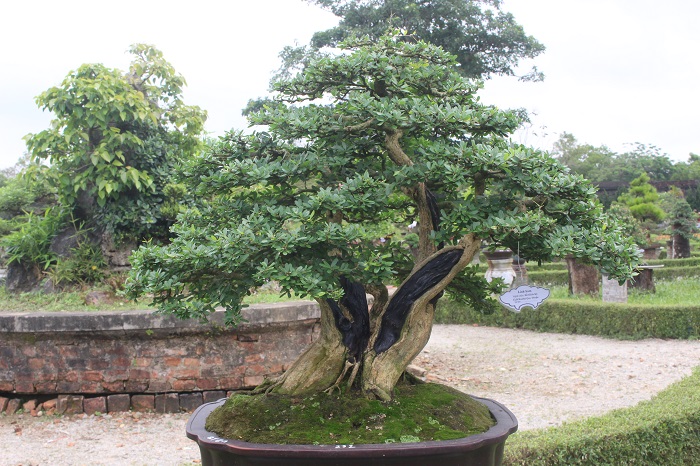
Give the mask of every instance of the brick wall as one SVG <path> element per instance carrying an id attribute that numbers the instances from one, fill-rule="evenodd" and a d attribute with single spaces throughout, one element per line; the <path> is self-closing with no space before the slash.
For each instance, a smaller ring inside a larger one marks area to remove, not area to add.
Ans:
<path id="1" fill-rule="evenodd" d="M 255 386 L 261 382 L 264 376 L 280 374 L 317 335 L 319 311 L 314 302 L 250 306 L 245 311 L 246 323 L 235 329 L 223 329 L 223 313 L 214 313 L 209 324 L 181 320 L 144 311 L 85 313 L 38 313 L 20 314 L 0 313 L 0 394 L 32 395 L 77 394 L 89 395 L 127 393 L 155 394 L 212 391 L 227 391 Z"/>

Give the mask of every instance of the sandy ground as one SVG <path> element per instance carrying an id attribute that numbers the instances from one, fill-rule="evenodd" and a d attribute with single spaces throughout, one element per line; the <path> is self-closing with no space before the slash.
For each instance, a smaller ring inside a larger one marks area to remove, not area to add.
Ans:
<path id="1" fill-rule="evenodd" d="M 514 412 L 519 421 L 521 430 L 558 425 L 565 421 L 599 414 L 650 398 L 659 391 L 690 373 L 693 367 L 700 364 L 700 341 L 650 340 L 634 341 L 614 341 L 594 337 L 536 333 L 527 331 L 456 325 L 437 325 L 424 352 L 415 360 L 415 364 L 427 370 L 427 378 L 453 386 L 474 395 L 498 400 Z M 199 453 L 197 445 L 185 437 L 184 430 L 188 415 L 163 415 L 132 413 L 121 413 L 116 415 L 47 417 L 33 418 L 27 415 L 0 416 L 0 466 L 152 465 L 177 466 L 199 464 Z"/>

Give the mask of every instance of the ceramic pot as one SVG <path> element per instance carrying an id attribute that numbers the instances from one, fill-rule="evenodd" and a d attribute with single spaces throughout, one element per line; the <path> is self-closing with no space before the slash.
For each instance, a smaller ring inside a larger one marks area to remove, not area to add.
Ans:
<path id="1" fill-rule="evenodd" d="M 495 278 L 501 278 L 507 288 L 512 285 L 516 277 L 516 273 L 513 267 L 513 252 L 510 250 L 496 250 L 498 251 L 484 252 L 484 254 L 488 263 L 488 269 L 485 275 L 486 280 L 490 282 Z"/>
<path id="2" fill-rule="evenodd" d="M 246 466 L 259 465 L 312 466 L 317 465 L 350 466 L 423 466 L 428 465 L 451 466 L 501 466 L 506 438 L 517 430 L 517 420 L 507 408 L 493 400 L 474 398 L 487 406 L 496 422 L 487 432 L 462 439 L 411 443 L 348 445 L 282 445 L 256 444 L 221 438 L 205 429 L 205 420 L 214 409 L 223 404 L 225 400 L 204 404 L 193 413 L 186 426 L 187 437 L 198 442 L 203 466 Z"/>

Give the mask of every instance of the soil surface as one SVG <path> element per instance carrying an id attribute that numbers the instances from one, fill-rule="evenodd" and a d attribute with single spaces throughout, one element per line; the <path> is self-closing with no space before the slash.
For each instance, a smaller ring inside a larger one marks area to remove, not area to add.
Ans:
<path id="1" fill-rule="evenodd" d="M 516 414 L 522 430 L 558 425 L 563 422 L 599 414 L 646 400 L 672 383 L 690 374 L 700 359 L 700 341 L 653 340 L 619 341 L 583 336 L 537 333 L 527 331 L 458 325 L 437 325 L 425 350 L 414 363 L 425 370 L 427 379 L 447 384 L 474 395 L 498 400 Z M 9 416 L 0 415 L 0 466 L 154 465 L 177 466 L 200 464 L 197 445 L 185 437 L 184 430 L 189 414 L 165 415 L 134 413 L 120 413 L 115 415 L 44 417 L 32 418 L 26 414 Z"/>

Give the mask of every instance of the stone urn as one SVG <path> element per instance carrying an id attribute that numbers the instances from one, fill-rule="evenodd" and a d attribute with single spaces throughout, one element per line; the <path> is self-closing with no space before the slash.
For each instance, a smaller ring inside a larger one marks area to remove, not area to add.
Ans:
<path id="1" fill-rule="evenodd" d="M 424 466 L 428 465 L 451 466 L 501 466 L 505 443 L 508 436 L 517 430 L 517 421 L 514 415 L 502 405 L 492 400 L 475 398 L 487 406 L 496 423 L 486 432 L 461 439 L 410 443 L 371 444 L 353 445 L 333 445 L 255 444 L 232 439 L 224 439 L 205 429 L 205 421 L 211 412 L 226 401 L 224 399 L 200 406 L 192 415 L 186 426 L 187 436 L 199 444 L 202 466 L 241 466 L 264 465 L 307 466 L 323 465 L 334 466 Z"/>
<path id="2" fill-rule="evenodd" d="M 486 280 L 489 282 L 496 278 L 501 278 L 508 289 L 512 285 L 516 277 L 516 272 L 513 267 L 513 252 L 509 249 L 505 250 L 487 251 L 483 252 L 488 262 L 488 269 L 485 275 Z"/>

